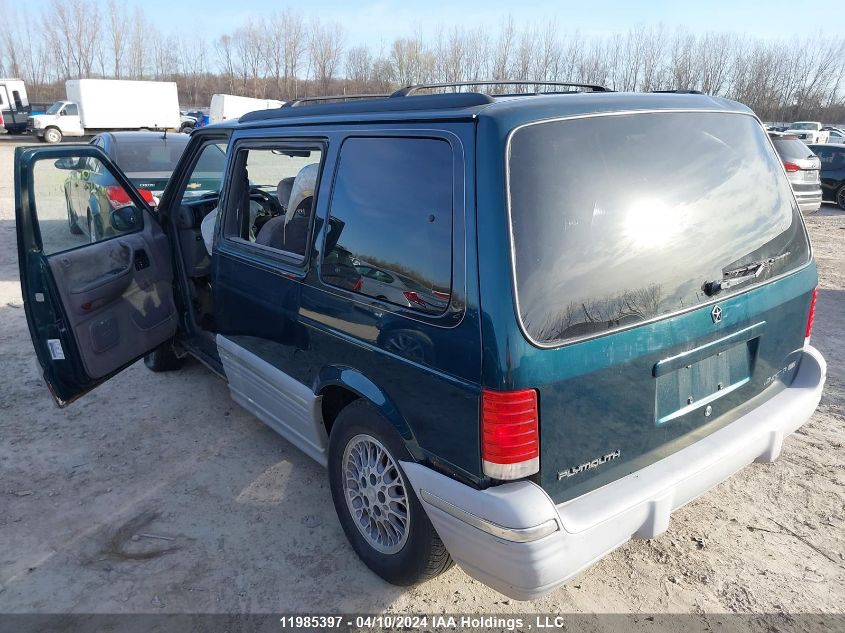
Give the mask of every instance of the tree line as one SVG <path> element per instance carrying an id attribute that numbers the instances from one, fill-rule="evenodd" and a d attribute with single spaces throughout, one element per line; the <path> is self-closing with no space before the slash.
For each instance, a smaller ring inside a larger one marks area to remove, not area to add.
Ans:
<path id="1" fill-rule="evenodd" d="M 670 29 L 660 25 L 641 25 L 607 36 L 587 36 L 552 21 L 531 24 L 504 17 L 497 29 L 459 25 L 441 27 L 434 34 L 417 30 L 384 45 L 349 44 L 343 24 L 288 9 L 250 18 L 216 40 L 174 25 L 177 34 L 167 32 L 139 6 L 131 7 L 116 0 L 50 0 L 40 12 L 9 0 L 0 0 L 0 76 L 19 76 L 28 82 L 31 101 L 50 101 L 64 97 L 63 82 L 69 78 L 97 77 L 177 81 L 183 105 L 207 106 L 213 93 L 223 92 L 283 100 L 332 94 L 386 93 L 405 85 L 420 83 L 495 80 L 569 81 L 602 85 L 617 91 L 692 89 L 737 100 L 751 106 L 763 120 L 788 121 L 806 118 L 845 123 L 845 37 L 820 34 L 813 37 L 766 40 L 729 32 L 694 33 L 682 28 Z"/>

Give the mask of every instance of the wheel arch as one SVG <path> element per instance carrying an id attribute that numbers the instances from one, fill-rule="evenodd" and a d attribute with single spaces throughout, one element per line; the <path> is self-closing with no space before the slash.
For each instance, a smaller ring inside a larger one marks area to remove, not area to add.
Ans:
<path id="1" fill-rule="evenodd" d="M 375 382 L 358 370 L 347 367 L 334 365 L 321 368 L 314 385 L 314 393 L 319 397 L 323 424 L 328 435 L 337 416 L 344 407 L 356 400 L 364 400 L 374 407 L 397 431 L 412 455 L 419 456 L 420 452 L 415 436 L 406 420 L 395 403 L 384 390 L 377 386 Z"/>

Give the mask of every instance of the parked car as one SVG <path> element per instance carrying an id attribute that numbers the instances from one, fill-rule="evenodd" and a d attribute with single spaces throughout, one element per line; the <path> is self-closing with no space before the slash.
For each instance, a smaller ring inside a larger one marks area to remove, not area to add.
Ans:
<path id="1" fill-rule="evenodd" d="M 827 142 L 841 144 L 845 143 L 845 130 L 838 128 L 832 127 L 828 127 L 824 129 L 829 133 L 829 138 Z"/>
<path id="2" fill-rule="evenodd" d="M 580 93 L 499 97 L 478 92 L 421 95 L 415 86 L 387 98 L 251 112 L 237 120 L 195 131 L 155 211 L 98 146 L 16 149 L 16 207 L 22 295 L 37 357 L 58 404 L 65 406 L 141 357 L 152 371 L 176 370 L 186 354 L 195 356 L 226 381 L 234 399 L 326 468 L 334 506 L 350 545 L 370 569 L 391 583 L 405 585 L 431 578 L 456 561 L 467 573 L 510 597 L 529 600 L 556 588 L 631 538 L 656 538 L 669 528 L 671 513 L 752 462 L 775 461 L 786 437 L 807 421 L 819 402 L 826 375 L 825 359 L 810 343 L 818 279 L 807 232 L 784 169 L 757 116 L 739 103 L 700 94 L 628 94 L 569 84 Z M 57 247 L 40 227 L 51 220 L 53 188 L 39 170 L 57 160 L 98 159 L 124 189 L 132 211 L 114 214 L 115 236 L 69 250 Z M 355 265 L 393 271 L 441 294 L 437 309 L 380 299 Z M 220 194 L 192 197 L 188 188 L 208 152 L 228 147 Z M 201 236 L 202 218 L 216 212 L 210 261 Z"/>
<path id="3" fill-rule="evenodd" d="M 180 113 L 180 133 L 190 134 L 197 126 L 197 117 L 184 113 Z"/>
<path id="4" fill-rule="evenodd" d="M 817 155 L 821 163 L 821 187 L 824 200 L 837 204 L 841 209 L 845 210 L 845 145 L 830 144 L 810 145 L 811 150 Z"/>
<path id="5" fill-rule="evenodd" d="M 0 129 L 15 134 L 20 134 L 26 130 L 27 120 L 31 113 L 31 108 L 28 98 L 25 84 L 22 79 L 0 78 Z"/>
<path id="6" fill-rule="evenodd" d="M 829 138 L 829 132 L 825 130 L 823 124 L 819 122 L 800 121 L 790 124 L 784 133 L 790 133 L 795 135 L 800 139 L 808 143 L 820 143 L 827 142 Z"/>
<path id="7" fill-rule="evenodd" d="M 818 157 L 814 155 L 813 151 L 794 134 L 786 133 L 770 133 L 768 133 L 782 161 L 792 188 L 802 213 L 807 214 L 815 213 L 820 208 L 822 201 L 822 191 L 820 179 L 820 172 L 821 164 Z"/>
<path id="8" fill-rule="evenodd" d="M 125 175 L 149 206 L 156 207 L 169 179 L 188 143 L 188 137 L 177 134 L 168 135 L 158 132 L 114 132 L 96 135 L 89 144 L 102 149 L 105 154 Z M 115 233 L 106 214 L 116 209 L 131 204 L 131 200 L 103 162 L 96 159 L 61 159 L 56 167 L 69 170 L 64 186 L 69 228 L 72 234 L 86 234 L 93 242 Z"/>
<path id="9" fill-rule="evenodd" d="M 405 307 L 418 307 L 424 310 L 432 310 L 439 314 L 446 308 L 448 295 L 444 298 L 439 298 L 432 288 L 428 288 L 420 282 L 395 271 L 390 271 L 364 263 L 360 263 L 354 266 L 361 276 L 361 284 L 360 291 L 364 294 Z"/>
<path id="10" fill-rule="evenodd" d="M 199 110 L 194 110 L 181 113 L 181 123 L 180 132 L 189 134 L 193 132 L 194 129 L 205 126 L 209 124 L 209 115 Z"/>

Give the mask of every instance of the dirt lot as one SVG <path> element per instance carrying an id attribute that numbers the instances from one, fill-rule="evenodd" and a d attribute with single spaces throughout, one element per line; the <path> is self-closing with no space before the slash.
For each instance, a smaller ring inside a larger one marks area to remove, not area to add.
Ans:
<path id="1" fill-rule="evenodd" d="M 822 278 L 814 340 L 829 362 L 828 384 L 820 408 L 809 423 L 788 441 L 776 464 L 754 465 L 675 514 L 668 533 L 655 540 L 629 542 L 569 585 L 534 603 L 511 602 L 454 568 L 438 580 L 407 590 L 387 585 L 367 570 L 348 546 L 334 513 L 324 471 L 230 400 L 225 384 L 196 362 L 172 374 L 153 374 L 139 363 L 63 411 L 55 407 L 36 369 L 22 307 L 16 255 L 12 181 L 13 141 L 0 139 L 0 612 L 277 612 L 281 611 L 410 612 L 841 612 L 845 601 L 845 452 L 842 447 L 845 397 L 845 213 L 828 206 L 808 221 Z"/>

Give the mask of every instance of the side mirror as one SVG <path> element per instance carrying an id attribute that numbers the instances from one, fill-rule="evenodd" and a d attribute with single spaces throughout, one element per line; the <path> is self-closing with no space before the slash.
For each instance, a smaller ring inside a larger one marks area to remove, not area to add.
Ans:
<path id="1" fill-rule="evenodd" d="M 64 170 L 72 170 L 79 169 L 84 159 L 72 157 L 65 157 L 67 158 L 62 158 L 55 161 L 54 165 L 57 169 Z"/>
<path id="2" fill-rule="evenodd" d="M 110 219 L 112 227 L 117 231 L 122 232 L 132 231 L 140 226 L 140 212 L 133 206 L 129 205 L 118 208 L 112 211 Z"/>

